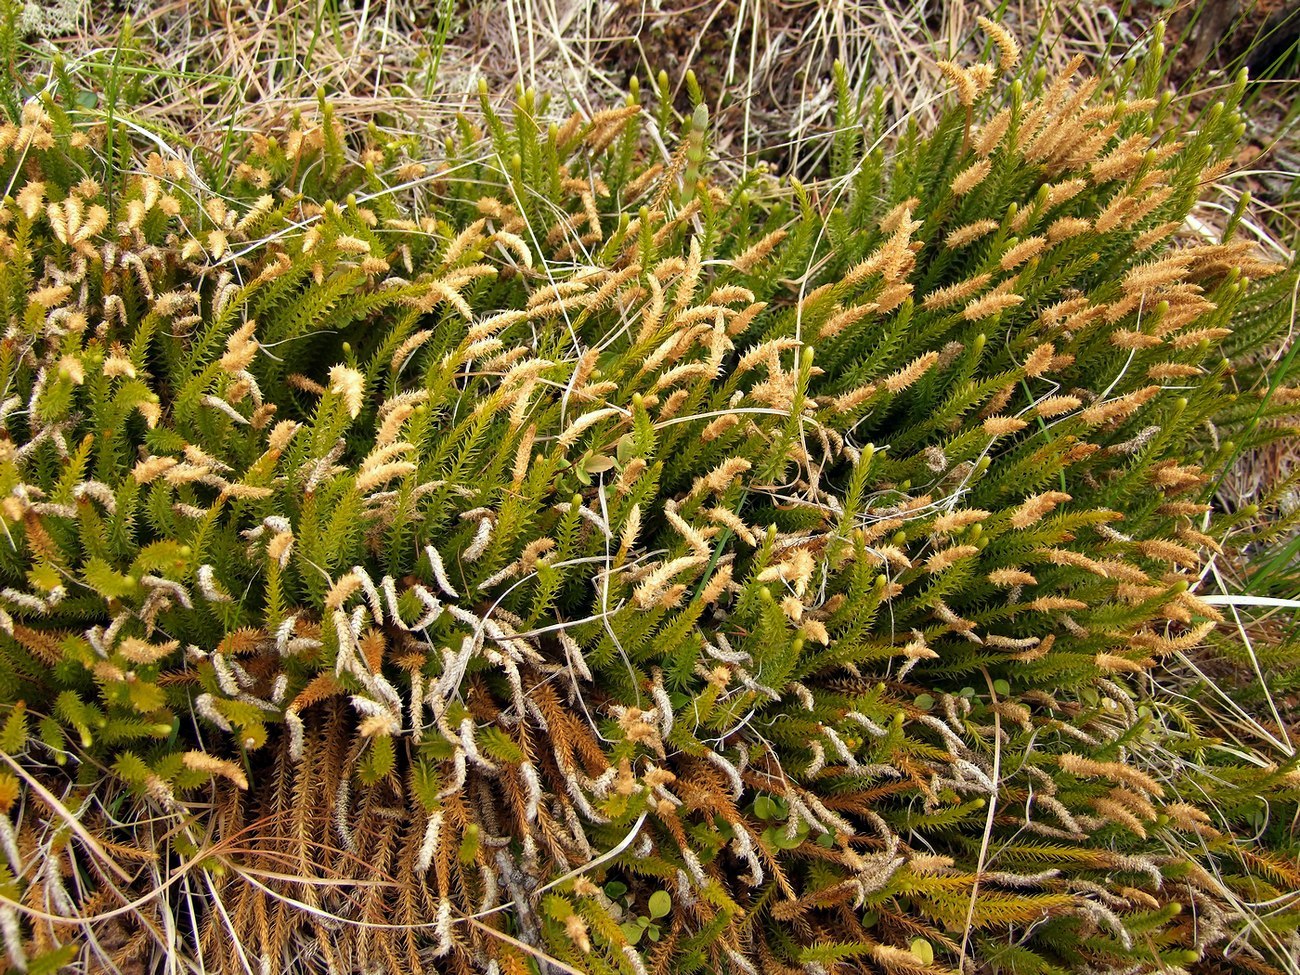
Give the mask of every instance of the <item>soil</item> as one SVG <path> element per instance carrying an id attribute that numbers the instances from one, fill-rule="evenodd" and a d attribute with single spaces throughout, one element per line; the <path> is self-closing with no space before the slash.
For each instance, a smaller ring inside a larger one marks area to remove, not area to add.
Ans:
<path id="1" fill-rule="evenodd" d="M 1248 67 L 1252 78 L 1277 80 L 1295 76 L 1300 61 L 1297 57 L 1297 41 L 1300 37 L 1300 0 L 1217 0 L 1198 9 L 1177 10 L 1169 20 L 1169 36 L 1188 38 L 1175 70 L 1175 78 L 1182 80 L 1207 67 L 1233 73 L 1242 66 Z M 1158 14 L 1160 4 L 1146 2 L 1141 5 L 1153 8 L 1152 13 Z"/>

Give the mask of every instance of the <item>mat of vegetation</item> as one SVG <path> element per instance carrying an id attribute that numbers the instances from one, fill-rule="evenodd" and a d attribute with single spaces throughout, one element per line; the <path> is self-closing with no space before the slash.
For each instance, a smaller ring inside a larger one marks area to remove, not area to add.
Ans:
<path id="1" fill-rule="evenodd" d="M 11 966 L 24 971 L 762 973 L 888 971 L 1294 973 L 1300 948 L 1300 767 L 1284 728 L 1254 721 L 1250 744 L 1224 736 L 1178 676 L 1224 618 L 1197 590 L 1233 519 L 1206 503 L 1227 466 L 1242 451 L 1291 434 L 1300 394 L 1257 371 L 1252 354 L 1290 328 L 1297 274 L 1236 237 L 1240 207 L 1217 238 L 1182 236 L 1185 218 L 1241 138 L 1243 78 L 1198 118 L 1172 126 L 1163 46 L 1104 85 L 1077 59 L 1055 76 L 1021 66 L 1013 37 L 987 22 L 987 61 L 942 65 L 952 89 L 933 127 L 886 128 L 882 93 L 864 99 L 837 73 L 837 129 L 827 181 L 781 186 L 760 170 L 734 181 L 711 179 L 707 110 L 678 123 L 662 93 L 552 123 L 544 101 L 522 92 L 510 119 L 484 104 L 432 165 L 414 143 L 340 125 L 327 100 L 275 131 L 254 132 L 204 175 L 137 124 L 115 90 L 106 119 L 57 61 L 33 98 L 5 92 L 0 207 L 0 584 L 0 929 Z"/>

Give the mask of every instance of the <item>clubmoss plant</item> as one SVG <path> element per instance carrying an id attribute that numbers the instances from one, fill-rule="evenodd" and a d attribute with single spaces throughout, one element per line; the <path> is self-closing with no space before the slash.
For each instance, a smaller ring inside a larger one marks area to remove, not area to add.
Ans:
<path id="1" fill-rule="evenodd" d="M 1239 446 L 1290 433 L 1297 391 L 1272 389 L 1239 362 L 1284 331 L 1296 274 L 1235 239 L 1187 239 L 1182 222 L 1239 137 L 1241 80 L 1194 122 L 1171 126 L 1162 49 L 1106 87 L 1075 64 L 1054 79 L 1020 70 L 1015 40 L 989 23 L 993 63 L 944 65 L 954 93 L 935 130 L 885 131 L 881 96 L 860 103 L 840 76 L 841 125 L 825 182 L 783 187 L 760 171 L 731 186 L 711 181 L 706 112 L 650 139 L 636 87 L 624 106 L 554 122 L 531 91 L 503 118 L 487 99 L 434 166 L 412 160 L 405 145 L 342 129 L 323 97 L 318 115 L 249 136 L 218 196 L 188 163 L 76 109 L 60 76 L 0 129 L 0 377 L 0 700 L 4 706 L 0 928 L 14 968 L 97 970 L 147 956 L 187 971 L 710 973 L 1295 971 L 1299 771 L 1285 730 L 1248 716 L 1257 749 L 1225 745 L 1196 704 L 1166 690 L 1165 672 L 1223 621 L 1197 588 L 1233 518 L 1212 512 L 1209 487 Z"/>

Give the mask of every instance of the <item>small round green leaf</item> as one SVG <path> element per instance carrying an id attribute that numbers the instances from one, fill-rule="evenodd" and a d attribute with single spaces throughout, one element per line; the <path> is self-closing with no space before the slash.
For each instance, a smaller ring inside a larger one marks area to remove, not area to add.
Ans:
<path id="1" fill-rule="evenodd" d="M 665 891 L 661 890 L 655 892 L 650 896 L 648 904 L 649 911 L 652 918 L 658 918 L 663 917 L 669 913 L 672 907 L 672 900 L 670 895 Z"/>
<path id="2" fill-rule="evenodd" d="M 776 830 L 776 844 L 780 849 L 789 850 L 799 847 L 803 842 L 807 834 L 805 829 L 799 831 L 793 836 L 789 836 L 784 828 L 780 828 Z"/>
<path id="3" fill-rule="evenodd" d="M 913 955 L 917 957 L 921 964 L 928 966 L 934 963 L 934 953 L 932 945 L 926 940 L 921 938 L 912 939 L 910 946 L 910 950 Z"/>
<path id="4" fill-rule="evenodd" d="M 586 472 L 593 475 L 603 473 L 612 469 L 615 465 L 615 460 L 607 455 L 603 454 L 596 454 L 587 458 L 584 463 L 584 468 Z"/>

